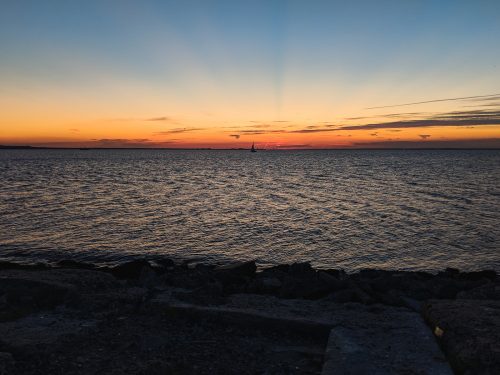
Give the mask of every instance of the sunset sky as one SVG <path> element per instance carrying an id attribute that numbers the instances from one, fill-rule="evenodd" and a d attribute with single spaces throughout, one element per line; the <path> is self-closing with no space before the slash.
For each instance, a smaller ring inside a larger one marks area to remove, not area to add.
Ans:
<path id="1" fill-rule="evenodd" d="M 416 147 L 500 147 L 500 1 L 461 0 L 325 1 L 235 1 L 140 1 L 2 0 L 0 14 L 0 144 L 71 147 L 210 147 L 217 148 L 249 147 L 253 141 L 260 148 Z"/>

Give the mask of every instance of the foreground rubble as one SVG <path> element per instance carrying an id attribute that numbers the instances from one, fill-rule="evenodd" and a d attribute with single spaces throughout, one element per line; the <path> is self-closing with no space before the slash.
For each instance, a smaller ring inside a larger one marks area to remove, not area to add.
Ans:
<path id="1" fill-rule="evenodd" d="M 101 268 L 66 260 L 52 266 L 19 264 L 0 262 L 0 374 L 326 374 L 452 374 L 500 374 L 500 289 L 496 272 L 488 271 L 466 273 L 448 269 L 435 275 L 427 273 L 366 270 L 350 275 L 340 270 L 315 270 L 307 263 L 277 266 L 258 271 L 254 262 L 232 264 L 221 267 L 203 265 L 177 264 L 165 258 L 129 262 L 114 268 Z"/>

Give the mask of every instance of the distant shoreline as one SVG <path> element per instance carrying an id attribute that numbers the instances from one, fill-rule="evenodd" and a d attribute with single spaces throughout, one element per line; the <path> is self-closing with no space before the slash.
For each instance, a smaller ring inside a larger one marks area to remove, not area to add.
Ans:
<path id="1" fill-rule="evenodd" d="M 23 146 L 18 146 L 0 145 L 0 150 L 79 150 L 83 151 L 92 150 L 155 150 L 178 151 L 184 151 L 188 150 L 197 151 L 203 150 L 212 151 L 248 151 L 250 148 L 167 148 L 145 147 L 54 147 L 32 146 L 27 145 Z M 493 150 L 498 151 L 500 148 L 480 148 L 442 147 L 421 147 L 419 148 L 289 148 L 267 149 L 261 149 L 257 151 L 328 151 L 332 150 L 343 151 L 358 151 L 363 150 L 378 151 L 401 150 L 405 151 L 412 150 Z"/>

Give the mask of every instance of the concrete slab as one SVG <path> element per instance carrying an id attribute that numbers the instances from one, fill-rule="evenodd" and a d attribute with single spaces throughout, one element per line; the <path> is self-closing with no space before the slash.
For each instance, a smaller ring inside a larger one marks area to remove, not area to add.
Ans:
<path id="1" fill-rule="evenodd" d="M 378 375 L 403 374 L 449 375 L 453 374 L 444 356 L 440 350 L 430 330 L 424 323 L 419 315 L 412 312 L 398 311 L 386 312 L 381 316 L 374 315 L 372 320 L 359 322 L 359 316 L 353 315 L 351 323 L 333 328 L 328 341 L 322 375 L 342 374 L 347 375 L 359 375 L 363 374 Z"/>

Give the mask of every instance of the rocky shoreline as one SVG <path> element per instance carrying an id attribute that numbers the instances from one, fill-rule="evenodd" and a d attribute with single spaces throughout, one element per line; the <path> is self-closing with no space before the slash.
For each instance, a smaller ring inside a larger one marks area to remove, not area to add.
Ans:
<path id="1" fill-rule="evenodd" d="M 53 265 L 24 265 L 0 261 L 0 374 L 123 374 L 197 374 L 232 373 L 236 374 L 393 373 L 418 374 L 451 373 L 450 367 L 457 374 L 500 374 L 500 280 L 495 271 L 463 272 L 450 268 L 438 273 L 368 270 L 348 274 L 341 270 L 315 270 L 309 263 L 283 264 L 258 271 L 255 262 L 234 263 L 223 266 L 183 263 L 178 265 L 167 258 L 136 260 L 111 268 L 65 260 Z"/>

